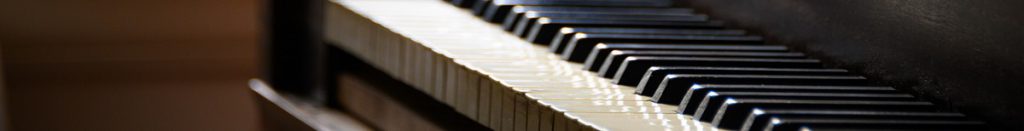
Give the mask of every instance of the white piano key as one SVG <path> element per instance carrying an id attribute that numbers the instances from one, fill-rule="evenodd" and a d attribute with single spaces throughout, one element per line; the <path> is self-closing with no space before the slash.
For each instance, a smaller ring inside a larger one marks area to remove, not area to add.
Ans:
<path id="1" fill-rule="evenodd" d="M 531 44 L 503 31 L 500 27 L 479 20 L 464 10 L 453 8 L 442 1 L 425 0 L 417 1 L 335 0 L 336 5 L 343 8 L 338 14 L 328 13 L 328 19 L 340 17 L 363 17 L 368 19 L 340 19 L 326 24 L 328 28 L 351 30 L 355 31 L 327 31 L 328 40 L 387 72 L 433 96 L 486 126 L 499 130 L 564 129 L 572 128 L 610 130 L 635 129 L 714 129 L 710 128 L 690 128 L 704 126 L 681 118 L 673 119 L 639 119 L 643 116 L 674 116 L 675 106 L 650 103 L 649 98 L 632 94 L 634 88 L 611 84 L 609 80 L 579 69 L 582 65 L 564 61 L 547 51 L 546 47 Z M 614 115 L 625 119 L 612 121 Z M 419 55 L 428 56 L 421 60 Z M 661 122 L 655 125 L 651 122 Z"/>

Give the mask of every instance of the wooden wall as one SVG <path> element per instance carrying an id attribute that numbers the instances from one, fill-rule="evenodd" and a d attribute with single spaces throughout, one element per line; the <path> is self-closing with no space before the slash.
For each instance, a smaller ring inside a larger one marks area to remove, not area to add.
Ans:
<path id="1" fill-rule="evenodd" d="M 2 56 L 3 58 L 2 47 L 2 42 L 0 42 L 0 130 L 9 130 L 8 127 L 9 124 L 6 117 L 4 116 L 10 116 L 7 112 L 7 106 L 6 84 L 4 80 L 5 80 L 3 76 L 3 63 Z"/>
<path id="2" fill-rule="evenodd" d="M 259 10 L 261 0 L 196 0 L 174 1 L 102 0 L 39 1 L 35 0 L 2 0 L 0 4 L 0 38 L 4 75 L 10 113 L 8 117 L 13 130 L 255 130 L 257 120 L 255 106 L 245 81 L 256 76 L 256 47 L 260 39 Z"/>

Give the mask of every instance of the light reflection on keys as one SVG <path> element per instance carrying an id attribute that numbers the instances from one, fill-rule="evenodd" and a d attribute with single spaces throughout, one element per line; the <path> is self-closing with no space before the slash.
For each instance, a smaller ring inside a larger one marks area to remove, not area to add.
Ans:
<path id="1" fill-rule="evenodd" d="M 395 32 L 391 37 L 408 37 L 412 40 L 402 45 L 391 45 L 383 40 L 365 40 L 365 38 L 341 38 L 341 46 L 355 50 L 362 48 L 372 48 L 382 51 L 367 53 L 364 57 L 391 56 L 388 49 L 400 46 L 423 46 L 430 50 L 422 52 L 440 54 L 438 60 L 443 62 L 439 66 L 456 66 L 443 71 L 449 73 L 464 74 L 453 77 L 444 76 L 449 79 L 477 79 L 476 84 L 493 84 L 479 89 L 467 90 L 471 86 L 450 86 L 475 83 L 444 82 L 443 86 L 413 85 L 422 88 L 444 88 L 431 95 L 441 95 L 445 102 L 485 125 L 497 130 L 511 129 L 523 130 L 583 128 L 590 129 L 594 127 L 567 127 L 573 123 L 579 126 L 582 122 L 591 124 L 605 122 L 608 114 L 621 114 L 625 119 L 597 127 L 611 130 L 628 128 L 635 125 L 639 129 L 651 129 L 672 130 L 684 127 L 706 127 L 704 123 L 685 121 L 681 119 L 632 119 L 642 116 L 674 116 L 677 107 L 673 105 L 655 104 L 646 97 L 633 94 L 634 88 L 611 84 L 610 79 L 602 78 L 591 72 L 582 71 L 580 64 L 567 62 L 548 52 L 546 47 L 528 43 L 519 38 L 504 32 L 501 27 L 481 21 L 465 11 L 452 8 L 440 8 L 434 6 L 451 6 L 439 1 L 383 1 L 361 0 L 339 0 L 339 4 L 369 18 Z M 576 118 L 566 117 L 567 113 L 584 113 Z M 378 66 L 387 64 L 396 65 L 402 64 L 379 62 L 370 62 Z M 465 73 L 477 73 L 485 75 L 473 78 Z M 653 121 L 661 124 L 653 124 L 631 125 L 626 123 L 652 123 Z M 556 119 L 568 120 L 567 123 L 555 124 Z M 379 67 L 380 68 L 407 68 L 402 66 Z M 685 128 L 689 129 L 715 129 L 713 128 Z M 468 101 L 463 99 L 476 99 L 476 101 Z M 373 43 L 379 45 L 368 45 L 364 43 Z M 346 37 L 348 35 L 330 35 Z M 438 91 L 440 89 L 424 89 Z"/>

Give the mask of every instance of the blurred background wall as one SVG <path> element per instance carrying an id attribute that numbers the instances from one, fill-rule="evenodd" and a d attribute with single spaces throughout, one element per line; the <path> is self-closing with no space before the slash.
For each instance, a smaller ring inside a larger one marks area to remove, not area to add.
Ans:
<path id="1" fill-rule="evenodd" d="M 10 115 L 6 111 L 7 109 L 6 105 L 7 101 L 6 91 L 5 84 L 3 74 L 3 65 L 2 56 L 3 58 L 2 52 L 0 52 L 0 130 L 7 130 L 8 125 L 7 117 L 5 117 Z M 0 51 L 3 51 L 2 50 L 2 40 L 0 40 Z"/>
<path id="2" fill-rule="evenodd" d="M 6 95 L 8 116 L 0 113 L 0 117 L 8 117 L 12 130 L 245 130 L 256 130 L 256 107 L 246 86 L 246 80 L 256 76 L 256 46 L 260 39 L 259 9 L 261 0 L 171 0 L 167 1 L 143 0 L 77 0 L 55 1 L 23 0 L 0 0 L 0 39 Z"/>

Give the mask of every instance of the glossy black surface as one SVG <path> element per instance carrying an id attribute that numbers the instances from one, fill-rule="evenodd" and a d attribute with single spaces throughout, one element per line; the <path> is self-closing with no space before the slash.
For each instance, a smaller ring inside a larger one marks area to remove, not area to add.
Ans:
<path id="1" fill-rule="evenodd" d="M 480 0 L 451 0 L 448 2 L 456 6 L 461 7 L 470 7 L 474 5 L 475 3 L 476 2 Z"/>
<path id="2" fill-rule="evenodd" d="M 637 7 L 599 7 L 577 6 L 540 6 L 518 5 L 513 7 L 503 20 L 502 24 L 504 29 L 508 31 L 513 31 L 513 28 L 526 12 L 550 12 L 573 13 L 604 13 L 627 14 L 664 14 L 681 15 L 692 14 L 692 10 L 688 8 L 659 8 Z"/>
<path id="3" fill-rule="evenodd" d="M 1024 18 L 1024 1 L 1011 0 L 957 1 L 914 0 L 858 0 L 848 1 L 792 0 L 784 1 L 758 0 L 677 0 L 712 16 L 769 36 L 777 42 L 799 48 L 840 68 L 850 69 L 891 85 L 915 92 L 926 98 L 971 116 L 979 116 L 1005 130 L 1024 130 L 1020 123 L 1024 121 L 1024 104 L 1019 104 L 1024 98 L 1024 68 L 1024 44 Z"/>
<path id="4" fill-rule="evenodd" d="M 592 50 L 584 63 L 586 65 L 590 65 L 593 63 L 603 63 L 612 50 L 629 50 L 640 51 L 644 50 L 665 51 L 738 51 L 761 52 L 784 52 L 788 51 L 787 47 L 774 45 L 719 45 L 697 44 L 653 44 L 631 43 L 598 43 Z M 589 68 L 594 68 L 598 69 L 601 67 L 586 67 Z"/>
<path id="5" fill-rule="evenodd" d="M 910 101 L 860 101 L 838 100 L 800 100 L 778 99 L 727 99 L 725 104 L 723 104 L 715 114 L 713 119 L 710 123 L 716 127 L 728 129 L 739 129 L 745 118 L 751 114 L 754 108 L 783 109 L 787 108 L 806 109 L 833 110 L 833 109 L 852 110 L 866 109 L 879 110 L 904 111 L 934 111 L 934 105 L 928 102 Z"/>
<path id="6" fill-rule="evenodd" d="M 596 63 L 590 66 L 598 66 L 598 74 L 606 74 L 601 77 L 610 78 L 615 77 L 610 73 L 606 73 L 608 72 L 617 70 L 626 58 L 636 56 L 662 56 L 685 57 L 709 57 L 732 58 L 806 58 L 802 53 L 788 52 L 744 52 L 722 51 L 645 51 L 623 50 L 617 50 L 610 53 L 607 58 L 603 61 L 605 63 Z M 640 82 L 640 79 L 633 79 L 631 80 L 621 79 L 618 81 L 631 81 L 629 82 L 622 82 L 619 84 L 634 86 L 638 86 L 630 83 Z"/>
<path id="7" fill-rule="evenodd" d="M 676 104 L 681 102 L 687 90 L 695 84 L 707 83 L 718 84 L 755 84 L 778 85 L 849 85 L 853 86 L 866 85 L 867 79 L 859 76 L 822 76 L 800 75 L 756 75 L 734 74 L 669 74 L 664 79 L 651 98 L 652 101 L 659 103 Z"/>
<path id="8" fill-rule="evenodd" d="M 574 62 L 584 62 L 587 56 L 597 43 L 608 42 L 616 43 L 621 42 L 648 43 L 684 44 L 712 44 L 735 45 L 748 45 L 763 44 L 762 38 L 758 36 L 722 36 L 700 35 L 660 35 L 638 34 L 593 34 L 577 33 L 566 45 L 565 49 L 561 53 L 563 59 Z"/>
<path id="9" fill-rule="evenodd" d="M 652 96 L 666 75 L 673 74 L 750 74 L 773 75 L 789 74 L 790 75 L 850 75 L 846 70 L 838 69 L 794 68 L 762 68 L 740 67 L 701 67 L 669 66 L 668 67 L 662 66 L 655 66 L 648 69 L 643 78 L 634 80 L 620 79 L 623 81 L 638 81 L 637 88 L 636 87 L 637 94 L 648 96 Z"/>
<path id="10" fill-rule="evenodd" d="M 614 73 L 613 83 L 620 83 L 630 85 L 637 84 L 635 83 L 627 83 L 633 81 L 624 81 L 627 80 L 640 80 L 649 68 L 655 66 L 707 66 L 730 67 L 762 67 L 785 68 L 820 68 L 821 66 L 818 60 L 814 59 L 782 59 L 760 58 L 727 58 L 705 57 L 669 57 L 647 56 L 636 56 L 634 57 L 628 57 L 623 63 L 617 71 L 607 73 Z"/>
<path id="11" fill-rule="evenodd" d="M 606 20 L 584 19 L 573 19 L 551 18 L 538 19 L 538 23 L 533 25 L 530 30 L 530 32 L 526 32 L 526 40 L 533 43 L 550 43 L 559 30 L 563 27 L 631 27 L 654 28 L 694 29 L 717 29 L 722 28 L 723 23 L 719 21 L 700 22 L 684 21 L 647 21 L 625 20 Z"/>
<path id="12" fill-rule="evenodd" d="M 693 115 L 696 111 L 696 107 L 688 106 L 682 106 L 692 103 L 697 103 L 702 102 L 708 93 L 712 91 L 730 91 L 753 92 L 803 92 L 826 93 L 901 93 L 891 87 L 875 86 L 829 86 L 815 85 L 811 86 L 803 85 L 729 85 L 707 84 L 702 84 L 700 85 L 694 85 L 690 86 L 681 100 L 679 108 L 680 113 L 689 115 Z"/>
<path id="13" fill-rule="evenodd" d="M 610 1 L 576 0 L 487 0 L 483 2 L 477 2 L 481 4 L 474 5 L 473 10 L 484 19 L 490 22 L 501 22 L 512 9 L 516 5 L 533 5 L 556 6 L 585 6 L 608 7 L 668 7 L 672 5 L 672 0 L 641 0 L 619 1 Z"/>
<path id="14" fill-rule="evenodd" d="M 762 129 L 768 125 L 772 117 L 791 118 L 845 118 L 868 119 L 888 119 L 911 120 L 968 120 L 963 114 L 957 113 L 935 112 L 909 112 L 891 111 L 869 110 L 818 110 L 796 109 L 754 109 L 753 113 L 744 121 L 741 131 L 760 129 Z"/>
<path id="15" fill-rule="evenodd" d="M 923 130 L 930 131 L 968 131 L 987 130 L 984 126 L 984 122 L 976 121 L 950 120 L 901 120 L 897 119 L 893 120 L 863 119 L 841 119 L 819 118 L 789 118 L 775 117 L 772 121 L 764 130 L 781 131 L 794 131 L 803 129 L 816 131 L 821 130 L 856 130 L 860 131 L 869 130 L 882 130 L 887 131 L 898 130 L 915 130 L 919 131 Z"/>
<path id="16" fill-rule="evenodd" d="M 533 28 L 529 28 L 534 26 L 539 18 L 577 19 L 589 19 L 612 20 L 624 20 L 647 21 L 668 21 L 691 22 L 703 22 L 707 21 L 707 17 L 702 15 L 682 14 L 651 14 L 647 13 L 639 14 L 617 13 L 589 13 L 567 12 L 526 12 L 523 17 L 512 23 L 503 23 L 504 25 L 513 27 L 512 31 L 516 34 L 522 37 L 526 36 L 528 32 L 531 32 Z M 539 44 L 548 44 L 546 43 L 536 43 Z"/>
<path id="17" fill-rule="evenodd" d="M 694 118 L 703 121 L 712 121 L 715 112 L 724 104 L 726 99 L 779 99 L 802 100 L 884 100 L 891 100 L 906 101 L 915 100 L 914 96 L 902 93 L 831 93 L 809 92 L 753 92 L 731 91 L 710 91 L 701 102 L 684 104 L 688 107 L 682 107 L 683 105 L 679 108 L 690 108 L 695 110 Z M 826 110 L 816 110 L 819 111 L 828 111 Z"/>
<path id="18" fill-rule="evenodd" d="M 278 90 L 320 103 L 331 101 L 327 97 L 330 93 L 326 87 L 331 80 L 328 76 L 325 64 L 327 45 L 324 45 L 322 32 L 323 26 L 324 2 L 317 0 L 267 0 L 265 5 L 268 10 L 264 24 L 267 30 L 266 39 L 261 48 L 264 53 L 262 78 L 266 80 L 270 85 Z"/>
<path id="19" fill-rule="evenodd" d="M 639 28 L 617 27 L 563 27 L 553 39 L 549 46 L 550 51 L 561 54 L 568 42 L 574 39 L 577 33 L 600 34 L 628 34 L 651 35 L 743 35 L 747 32 L 740 30 L 730 30 L 726 29 L 720 30 L 706 30 L 684 29 L 673 29 L 651 28 Z"/>

